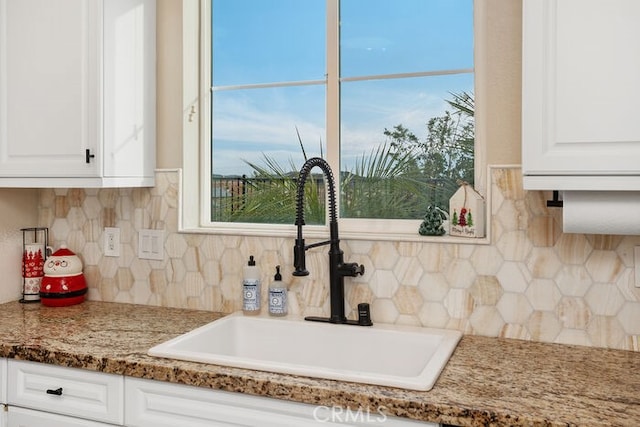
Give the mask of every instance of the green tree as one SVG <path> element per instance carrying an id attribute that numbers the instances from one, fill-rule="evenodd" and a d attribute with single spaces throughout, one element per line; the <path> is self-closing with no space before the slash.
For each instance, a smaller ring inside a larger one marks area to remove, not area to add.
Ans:
<path id="1" fill-rule="evenodd" d="M 429 205 L 448 210 L 448 200 L 459 187 L 459 179 L 473 184 L 474 150 L 474 101 L 472 95 L 465 92 L 452 95 L 452 99 L 446 101 L 453 111 L 446 111 L 440 116 L 429 119 L 426 124 L 427 136 L 422 140 L 402 124 L 383 130 L 388 143 L 381 144 L 369 153 L 364 153 L 351 170 L 340 172 L 342 180 L 341 208 L 343 216 L 352 218 L 411 219 L 423 217 Z M 275 223 L 290 223 L 295 213 L 296 177 L 300 166 L 291 161 L 284 167 L 273 158 L 263 153 L 263 164 L 247 163 L 253 170 L 252 178 L 245 181 L 241 202 L 222 205 L 223 216 L 228 221 L 237 221 Z M 308 223 L 323 223 L 325 214 L 324 198 L 325 192 L 319 176 L 307 181 L 305 189 L 305 218 Z M 306 155 L 303 143 L 298 132 L 298 140 L 305 160 Z M 454 224 L 458 218 L 454 212 Z"/>
<path id="2" fill-rule="evenodd" d="M 383 134 L 388 138 L 392 155 L 398 155 L 402 153 L 413 152 L 417 153 L 417 158 L 423 162 L 437 150 L 444 150 L 441 154 L 454 154 L 453 158 L 473 157 L 473 148 L 475 136 L 474 127 L 474 100 L 472 95 L 466 92 L 458 93 L 451 93 L 452 99 L 445 101 L 454 111 L 445 111 L 443 116 L 431 118 L 427 122 L 427 139 L 422 141 L 410 130 L 400 123 L 390 130 L 385 128 Z M 438 170 L 445 170 L 439 166 Z"/>
<path id="3" fill-rule="evenodd" d="M 414 166 L 411 173 L 424 179 L 431 179 L 443 188 L 443 195 L 436 203 L 441 207 L 447 207 L 444 203 L 458 188 L 457 182 L 461 180 L 473 184 L 474 174 L 474 148 L 475 136 L 474 115 L 475 109 L 473 96 L 465 91 L 458 94 L 452 93 L 452 99 L 446 101 L 453 111 L 446 110 L 441 116 L 431 118 L 426 122 L 427 137 L 422 141 L 411 131 L 401 124 L 395 126 L 390 130 L 385 127 L 384 134 L 390 142 L 391 155 L 400 156 L 410 152 L 414 154 Z"/>

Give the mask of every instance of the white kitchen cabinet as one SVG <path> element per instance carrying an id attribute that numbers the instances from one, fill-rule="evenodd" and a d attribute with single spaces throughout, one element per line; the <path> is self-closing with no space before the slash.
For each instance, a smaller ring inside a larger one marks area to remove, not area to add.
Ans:
<path id="1" fill-rule="evenodd" d="M 640 96 L 640 2 L 636 0 L 524 0 L 523 4 L 522 149 L 522 162 L 525 188 L 545 190 L 637 190 L 640 186 L 640 109 L 637 101 Z"/>
<path id="2" fill-rule="evenodd" d="M 0 427 L 6 427 L 7 423 L 6 400 L 7 376 L 7 358 L 0 358 Z"/>
<path id="3" fill-rule="evenodd" d="M 155 0 L 0 0 L 0 187 L 105 187 L 152 186 L 154 182 L 155 154 Z"/>
<path id="4" fill-rule="evenodd" d="M 136 378 L 125 377 L 125 393 L 127 404 L 125 410 L 125 426 L 132 427 L 202 427 L 216 426 L 293 427 L 316 426 L 320 424 L 332 426 L 363 426 L 383 423 L 385 427 L 436 426 L 436 424 L 421 422 L 383 415 L 382 408 L 368 408 L 348 410 L 342 408 L 299 403 L 258 396 L 250 396 L 239 393 L 222 391 Z"/>
<path id="5" fill-rule="evenodd" d="M 47 413 L 53 413 L 82 419 L 122 425 L 124 416 L 124 376 L 31 362 L 21 361 L 11 359 L 8 364 L 8 376 L 7 402 L 9 406 L 9 425 L 12 426 L 12 419 L 16 419 L 12 414 L 16 407 L 42 411 L 45 418 Z M 24 417 L 36 420 L 36 415 L 30 413 Z M 28 423 L 24 425 L 39 425 Z"/>
<path id="6" fill-rule="evenodd" d="M 7 358 L 0 358 L 0 404 L 6 404 L 7 402 Z"/>
<path id="7" fill-rule="evenodd" d="M 6 427 L 113 427 L 113 425 L 77 418 L 59 415 L 50 413 L 32 410 L 11 406 L 6 414 L 7 422 Z"/>
<path id="8" fill-rule="evenodd" d="M 434 426 L 438 424 L 417 421 L 384 415 L 384 408 L 356 408 L 349 410 L 338 407 L 306 404 L 264 397 L 144 379 L 25 361 L 0 359 L 0 375 L 4 364 L 6 375 L 0 379 L 7 387 L 6 401 L 8 410 L 0 416 L 0 427 L 24 427 L 106 427 L 115 425 L 133 427 L 203 427 L 218 426 L 295 427 L 316 426 L 320 424 L 331 426 L 367 426 L 380 423 L 386 427 Z"/>

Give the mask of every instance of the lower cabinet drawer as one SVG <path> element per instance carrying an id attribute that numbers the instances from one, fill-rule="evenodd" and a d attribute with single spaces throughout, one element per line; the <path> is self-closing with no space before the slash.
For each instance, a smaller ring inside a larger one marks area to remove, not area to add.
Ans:
<path id="1" fill-rule="evenodd" d="M 125 425 L 129 427 L 200 427 L 221 426 L 292 427 L 318 427 L 309 410 L 306 414 L 300 412 L 301 404 L 291 404 L 299 410 L 291 412 L 286 402 L 282 404 L 283 408 L 276 409 L 278 405 L 276 400 L 190 386 L 125 377 L 125 391 L 127 398 L 125 417 Z M 276 407 L 269 407 L 270 400 L 276 402 Z M 262 401 L 268 405 L 261 405 Z"/>
<path id="2" fill-rule="evenodd" d="M 149 380 L 125 377 L 125 391 L 127 398 L 125 421 L 126 427 L 208 427 L 216 426 L 275 427 L 316 427 L 320 425 L 335 426 L 361 426 L 382 425 L 389 427 L 438 426 L 434 424 L 386 416 L 376 408 L 349 411 L 344 409 L 285 401 L 272 398 L 246 395 L 235 392 L 229 392 Z"/>
<path id="3" fill-rule="evenodd" d="M 6 427 L 112 427 L 114 425 L 80 419 L 67 416 L 54 414 L 16 407 L 11 406 L 7 413 L 7 422 Z"/>
<path id="4" fill-rule="evenodd" d="M 123 425 L 124 413 L 124 380 L 123 376 L 78 369 L 15 360 L 11 359 L 8 364 L 8 378 L 7 401 L 12 405 L 93 420 L 116 424 Z"/>

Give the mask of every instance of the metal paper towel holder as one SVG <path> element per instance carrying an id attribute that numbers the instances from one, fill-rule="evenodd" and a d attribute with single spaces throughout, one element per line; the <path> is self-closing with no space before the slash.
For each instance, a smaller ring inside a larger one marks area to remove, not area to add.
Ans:
<path id="1" fill-rule="evenodd" d="M 547 207 L 563 207 L 563 202 L 559 197 L 559 191 L 554 189 L 553 194 L 553 199 L 546 202 Z"/>

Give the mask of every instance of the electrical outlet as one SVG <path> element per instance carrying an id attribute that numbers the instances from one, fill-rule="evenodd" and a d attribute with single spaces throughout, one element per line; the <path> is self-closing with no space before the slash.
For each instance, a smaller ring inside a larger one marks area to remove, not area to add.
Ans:
<path id="1" fill-rule="evenodd" d="M 635 246 L 634 249 L 634 263 L 635 281 L 635 285 L 636 287 L 640 287 L 640 246 Z"/>
<path id="2" fill-rule="evenodd" d="M 139 233 L 138 252 L 138 258 L 143 259 L 160 260 L 164 260 L 164 234 L 163 230 L 142 229 Z"/>
<path id="3" fill-rule="evenodd" d="M 116 228 L 106 227 L 104 230 L 104 238 L 103 247 L 104 255 L 111 257 L 116 257 L 120 256 L 120 229 Z"/>

